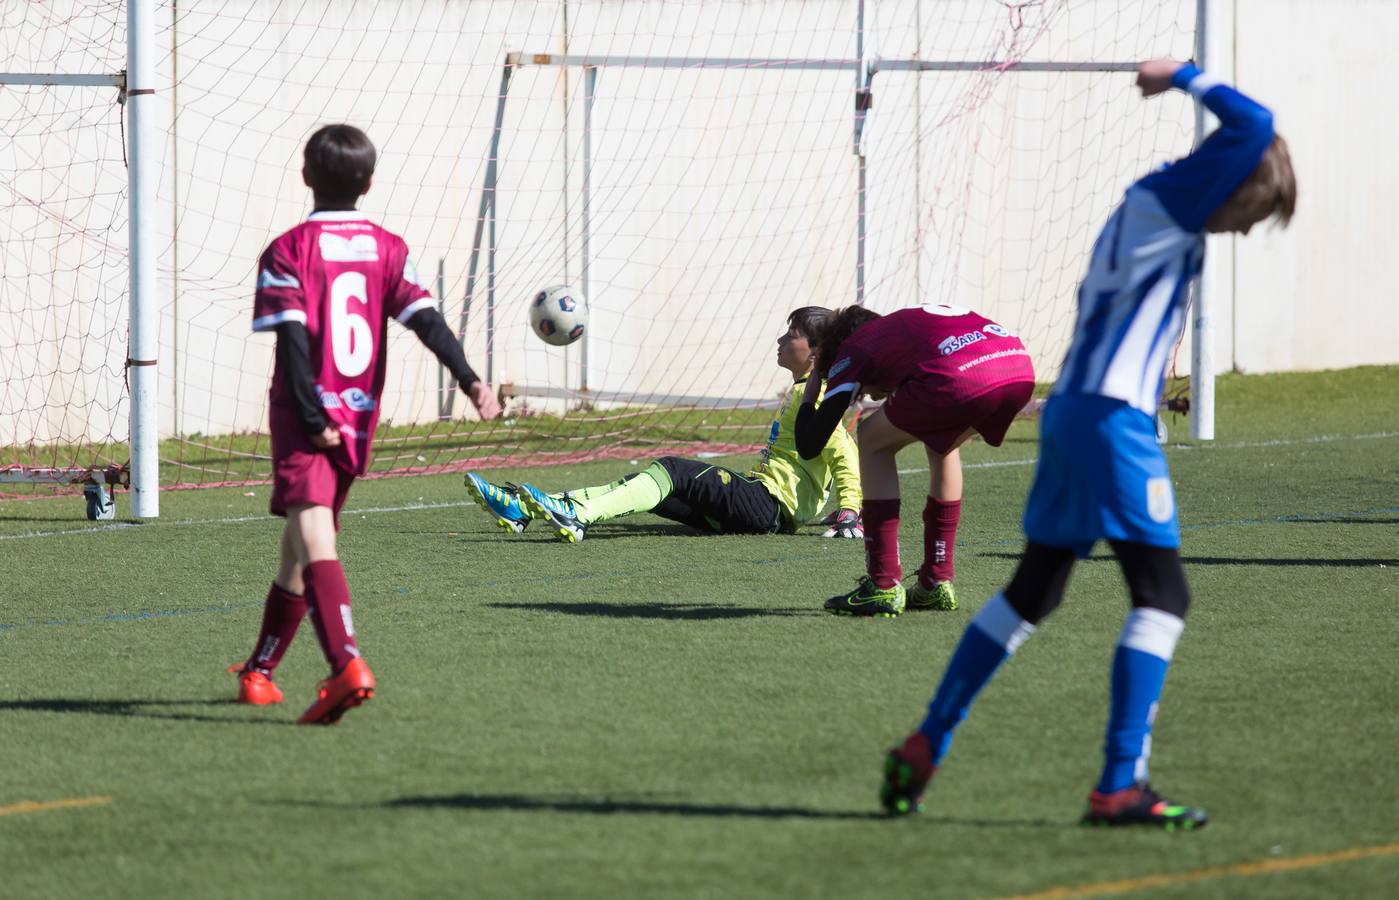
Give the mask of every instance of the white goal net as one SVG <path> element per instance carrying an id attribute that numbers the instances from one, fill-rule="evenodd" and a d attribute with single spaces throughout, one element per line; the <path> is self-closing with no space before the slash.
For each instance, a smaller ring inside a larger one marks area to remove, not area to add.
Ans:
<path id="1" fill-rule="evenodd" d="M 1195 0 L 829 0 L 643 0 L 465 3 L 436 0 L 204 0 L 156 5 L 159 447 L 162 485 L 224 484 L 267 479 L 266 398 L 273 339 L 249 334 L 255 262 L 262 247 L 309 212 L 299 150 L 317 125 L 344 120 L 365 129 L 380 150 L 380 166 L 362 208 L 405 238 L 475 367 L 512 395 L 505 421 L 477 424 L 436 363 L 407 332 L 395 330 L 376 471 L 386 473 L 749 446 L 761 440 L 769 407 L 788 379 L 775 365 L 775 341 L 793 307 L 861 302 L 881 312 L 931 300 L 971 306 L 1022 334 L 1043 381 L 1053 380 L 1071 326 L 1076 284 L 1097 229 L 1131 179 L 1191 146 L 1194 122 L 1187 97 L 1140 100 L 1127 67 L 1143 57 L 1192 54 Z M 25 83 L 0 75 L 0 466 L 25 469 L 123 465 L 127 457 L 126 165 L 117 88 Z M 124 65 L 124 3 L 99 0 L 1 1 L 0 72 L 118 74 Z M 525 304 L 542 286 L 583 284 L 592 308 L 586 339 L 565 349 L 546 346 L 527 327 Z"/>

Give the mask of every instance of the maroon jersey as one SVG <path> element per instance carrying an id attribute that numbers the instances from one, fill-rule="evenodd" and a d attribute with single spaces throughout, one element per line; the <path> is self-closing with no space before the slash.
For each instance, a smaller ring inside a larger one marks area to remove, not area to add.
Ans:
<path id="1" fill-rule="evenodd" d="M 436 305 L 409 260 L 403 239 L 379 227 L 354 210 L 314 212 L 307 220 L 274 240 L 261 257 L 255 298 L 253 331 L 267 331 L 286 321 L 303 323 L 308 335 L 311 367 L 324 414 L 341 433 L 342 444 L 328 452 L 338 468 L 359 476 L 368 469 L 370 444 L 379 416 L 378 408 L 386 370 L 386 323 L 389 316 L 405 323 L 416 311 Z M 274 423 L 294 418 L 284 414 L 293 408 L 285 375 L 277 364 L 269 393 Z"/>
<path id="2" fill-rule="evenodd" d="M 1010 383 L 1034 380 L 1030 355 L 1018 338 L 996 323 L 966 308 L 931 305 L 902 309 L 862 325 L 841 344 L 829 372 L 825 396 L 829 398 L 843 391 L 874 390 L 891 394 L 910 379 L 935 387 L 937 396 L 953 403 L 972 399 Z"/>

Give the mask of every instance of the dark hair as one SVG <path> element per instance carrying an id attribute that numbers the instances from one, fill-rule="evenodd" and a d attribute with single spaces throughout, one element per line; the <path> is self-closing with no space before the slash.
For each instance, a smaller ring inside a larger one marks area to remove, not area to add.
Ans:
<path id="1" fill-rule="evenodd" d="M 320 201 L 351 205 L 368 190 L 376 162 L 376 151 L 368 136 L 358 128 L 347 124 L 334 124 L 321 127 L 308 140 L 304 150 L 304 173 L 306 181 Z"/>
<path id="2" fill-rule="evenodd" d="M 861 326 L 870 321 L 880 318 L 881 315 L 861 306 L 849 306 L 835 311 L 822 326 L 817 341 L 815 371 L 822 378 L 826 377 L 832 364 L 836 361 L 836 355 L 841 344 L 847 339 Z"/>
<path id="3" fill-rule="evenodd" d="M 832 310 L 825 307 L 815 306 L 805 306 L 792 311 L 787 318 L 788 327 L 796 331 L 810 342 L 814 343 L 817 339 L 824 324 L 832 316 Z"/>

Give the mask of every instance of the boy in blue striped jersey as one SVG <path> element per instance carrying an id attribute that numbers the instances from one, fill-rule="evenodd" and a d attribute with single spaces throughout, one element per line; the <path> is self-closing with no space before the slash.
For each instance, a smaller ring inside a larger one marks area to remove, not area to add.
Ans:
<path id="1" fill-rule="evenodd" d="M 1189 284 L 1200 271 L 1207 232 L 1246 232 L 1271 215 L 1286 224 L 1295 208 L 1296 186 L 1286 145 L 1274 132 L 1269 110 L 1188 63 L 1162 59 L 1141 63 L 1136 84 L 1148 98 L 1174 87 L 1194 95 L 1222 124 L 1192 154 L 1140 179 L 1129 188 L 1097 240 L 1079 293 L 1077 323 L 1067 358 L 1042 416 L 1040 459 L 1023 520 L 1028 543 L 1011 583 L 987 602 L 966 629 L 918 730 L 888 754 L 880 801 L 894 815 L 922 810 L 922 794 L 950 746 L 954 730 L 993 673 L 1059 604 L 1076 558 L 1085 558 L 1097 540 L 1108 540 L 1125 575 L 1132 602 L 1113 659 L 1104 766 L 1082 821 L 1096 825 L 1148 824 L 1169 829 L 1202 827 L 1208 820 L 1204 810 L 1166 802 L 1146 784 L 1146 764 L 1157 704 L 1190 599 L 1180 559 L 1176 511 L 1165 457 L 1155 439 L 1153 418 L 1161 393 L 1167 359 L 1183 328 Z"/>

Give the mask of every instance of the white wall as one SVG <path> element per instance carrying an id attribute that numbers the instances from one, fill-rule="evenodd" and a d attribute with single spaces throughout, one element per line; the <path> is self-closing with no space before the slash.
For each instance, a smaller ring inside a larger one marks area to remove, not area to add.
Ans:
<path id="1" fill-rule="evenodd" d="M 365 210 L 406 238 L 425 274 L 444 261 L 448 321 L 458 323 L 503 63 L 507 51 L 713 57 L 850 58 L 856 53 L 854 0 L 677 3 L 623 2 L 224 2 L 163 7 L 161 77 L 173 83 L 160 197 L 169 245 L 162 255 L 162 430 L 211 434 L 262 427 L 272 339 L 248 335 L 256 255 L 310 208 L 299 174 L 301 143 L 319 123 L 343 120 L 362 125 L 379 146 L 382 161 Z M 645 400 L 666 394 L 765 399 L 781 386 L 772 345 L 790 308 L 809 303 L 840 306 L 854 298 L 856 159 L 852 152 L 852 72 L 600 68 L 593 126 L 590 387 Z M 864 146 L 869 169 L 867 303 L 882 311 L 930 299 L 969 304 L 1016 328 L 1031 346 L 1042 378 L 1053 377 L 1069 331 L 1077 281 L 1095 233 L 1128 182 L 1191 145 L 1193 108 L 1182 95 L 1141 102 L 1129 74 L 879 73 Z M 1381 0 L 1220 0 L 1233 33 L 1233 79 L 1275 109 L 1298 169 L 1302 202 L 1292 229 L 1242 238 L 1220 294 L 1218 366 L 1259 372 L 1399 361 L 1392 279 L 1381 244 L 1399 189 L 1399 129 L 1375 108 L 1399 5 Z M 28 122 L 0 152 L 0 174 L 38 205 L 0 198 L 9 226 L 0 230 L 0 350 L 13 357 L 0 410 L 0 440 L 124 436 L 124 402 L 108 397 L 120 374 L 124 274 L 96 251 L 124 243 L 122 165 L 92 130 L 113 124 L 111 98 L 70 100 L 0 90 L 0 122 Z M 523 304 L 539 286 L 577 279 L 581 265 L 582 70 L 527 66 L 512 75 L 502 140 L 493 370 L 496 380 L 559 388 L 578 386 L 578 348 L 549 349 L 528 332 Z M 867 51 L 887 57 L 1122 61 L 1192 52 L 1195 0 L 1061 0 L 1016 11 L 980 0 L 888 0 L 868 4 Z M 408 334 L 397 334 L 384 415 L 397 422 L 435 414 L 437 366 Z M 121 43 L 119 12 L 85 0 L 70 0 L 79 28 L 57 38 L 34 24 L 28 46 Z M 468 324 L 468 358 L 486 368 L 484 257 Z M 5 49 L 0 70 L 47 66 L 46 53 Z M 72 57 L 72 67 L 109 68 L 120 52 Z M 68 365 L 76 332 L 87 335 L 81 372 Z M 30 7 L 7 0 L 6 23 Z M 41 254 L 18 250 L 23 240 L 45 242 Z"/>

